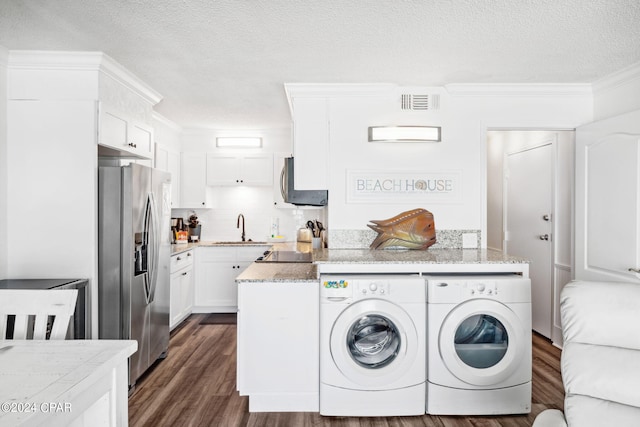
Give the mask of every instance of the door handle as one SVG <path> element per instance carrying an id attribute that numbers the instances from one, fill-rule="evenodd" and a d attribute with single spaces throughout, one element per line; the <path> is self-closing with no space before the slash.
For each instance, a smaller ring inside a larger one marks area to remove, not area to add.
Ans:
<path id="1" fill-rule="evenodd" d="M 548 241 L 549 239 L 549 235 L 547 234 L 543 234 L 545 235 L 540 235 L 539 238 L 541 240 Z"/>
<path id="2" fill-rule="evenodd" d="M 628 271 L 633 272 L 639 274 L 640 274 L 640 269 L 636 268 L 629 268 Z"/>
<path id="3" fill-rule="evenodd" d="M 550 215 L 546 214 L 544 215 L 543 215 L 542 219 L 545 221 L 550 221 Z"/>

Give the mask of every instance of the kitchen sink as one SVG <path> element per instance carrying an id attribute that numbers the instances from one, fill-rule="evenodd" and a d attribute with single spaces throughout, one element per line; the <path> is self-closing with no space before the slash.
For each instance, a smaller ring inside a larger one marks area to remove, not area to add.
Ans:
<path id="1" fill-rule="evenodd" d="M 269 244 L 265 241 L 216 241 L 212 243 L 215 245 L 265 245 Z"/>

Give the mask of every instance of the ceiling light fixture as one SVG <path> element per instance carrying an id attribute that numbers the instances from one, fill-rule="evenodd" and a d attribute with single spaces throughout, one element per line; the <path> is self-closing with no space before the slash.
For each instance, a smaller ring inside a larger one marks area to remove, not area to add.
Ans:
<path id="1" fill-rule="evenodd" d="M 244 148 L 258 148 L 262 147 L 262 137 L 216 137 L 216 146 L 219 147 Z"/>
<path id="2" fill-rule="evenodd" d="M 368 128 L 368 142 L 441 142 L 441 127 L 427 126 L 377 126 Z"/>

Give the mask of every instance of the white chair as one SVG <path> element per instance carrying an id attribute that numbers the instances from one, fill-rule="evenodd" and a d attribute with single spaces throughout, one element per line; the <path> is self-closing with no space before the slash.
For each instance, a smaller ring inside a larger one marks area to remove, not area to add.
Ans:
<path id="1" fill-rule="evenodd" d="M 554 409 L 545 410 L 536 417 L 533 427 L 597 427 L 608 426 L 623 427 L 640 426 L 640 334 L 637 329 L 640 324 L 640 284 L 631 283 L 578 281 L 566 284 L 561 295 L 561 315 L 564 344 L 561 359 L 562 380 L 565 391 L 564 412 Z"/>
<path id="2" fill-rule="evenodd" d="M 13 335 L 13 340 L 23 340 L 30 339 L 43 340 L 48 338 L 54 340 L 65 340 L 70 319 L 74 312 L 77 297 L 78 289 L 52 290 L 25 290 L 3 289 L 0 293 L 0 340 L 6 339 L 9 316 L 15 316 Z M 51 316 L 52 320 L 49 336 L 47 338 L 48 326 Z"/>

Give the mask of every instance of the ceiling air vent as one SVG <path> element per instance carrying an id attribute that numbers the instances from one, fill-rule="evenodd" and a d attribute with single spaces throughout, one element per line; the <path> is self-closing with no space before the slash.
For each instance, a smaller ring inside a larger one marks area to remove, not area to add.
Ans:
<path id="1" fill-rule="evenodd" d="M 401 94 L 401 110 L 413 110 L 418 111 L 435 110 L 439 109 L 440 98 L 438 94 L 433 95 L 429 95 L 423 94 L 419 95 L 413 94 Z"/>

